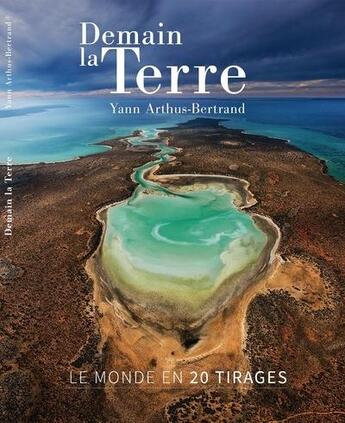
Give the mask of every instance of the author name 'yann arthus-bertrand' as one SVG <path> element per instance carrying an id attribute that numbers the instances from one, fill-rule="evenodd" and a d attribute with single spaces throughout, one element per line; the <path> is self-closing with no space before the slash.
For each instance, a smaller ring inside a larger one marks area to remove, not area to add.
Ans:
<path id="1" fill-rule="evenodd" d="M 109 104 L 111 108 L 112 114 L 117 115 L 147 114 L 152 115 L 158 114 L 169 115 L 169 114 L 180 115 L 188 114 L 191 115 L 202 115 L 217 114 L 228 115 L 237 114 L 241 115 L 245 114 L 245 103 L 243 102 L 238 105 L 233 105 L 231 106 L 214 104 L 205 106 L 197 102 L 192 102 L 187 105 L 173 105 L 168 102 L 166 102 L 159 104 L 154 104 L 150 102 L 145 106 L 135 105 L 122 105 L 124 104 L 110 102 Z"/>
<path id="2" fill-rule="evenodd" d="M 138 32 L 138 31 L 115 31 L 107 30 L 103 32 L 95 22 L 81 22 L 80 63 L 80 67 L 97 67 L 103 64 L 111 55 L 115 60 L 115 87 L 109 93 L 116 94 L 130 94 L 131 90 L 126 85 L 126 65 L 128 56 L 132 56 L 139 63 L 135 79 L 138 90 L 147 95 L 157 94 L 162 88 L 162 71 L 156 66 L 151 64 L 139 67 L 142 57 L 143 47 L 152 46 L 182 46 L 183 44 L 181 32 L 163 30 L 164 25 L 161 21 L 158 25 L 159 30 Z M 211 94 L 207 85 L 211 74 L 217 74 L 222 90 L 231 95 L 236 95 L 242 93 L 245 87 L 246 74 L 243 68 L 233 63 L 220 71 L 215 65 L 196 65 L 192 67 L 185 64 L 179 66 L 175 65 L 167 65 L 163 71 L 168 72 L 169 87 L 164 94 L 182 94 L 181 81 L 183 74 L 194 74 L 196 87 L 195 94 Z M 91 48 L 99 50 L 90 52 Z"/>

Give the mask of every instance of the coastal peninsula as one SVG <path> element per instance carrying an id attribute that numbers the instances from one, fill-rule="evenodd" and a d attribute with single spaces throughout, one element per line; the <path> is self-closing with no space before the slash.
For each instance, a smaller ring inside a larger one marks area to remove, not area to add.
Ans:
<path id="1" fill-rule="evenodd" d="M 6 406 L 15 391 L 20 414 L 36 420 L 63 419 L 68 408 L 70 421 L 90 421 L 95 414 L 101 420 L 136 421 L 146 409 L 147 421 L 182 421 L 235 418 L 253 422 L 278 421 L 293 415 L 309 415 L 312 422 L 321 422 L 325 412 L 330 421 L 340 421 L 343 393 L 342 376 L 344 334 L 339 329 L 345 322 L 342 307 L 344 299 L 344 236 L 345 188 L 325 173 L 324 164 L 314 157 L 282 141 L 226 129 L 217 120 L 197 119 L 163 131 L 145 145 L 136 148 L 128 141 L 139 134 L 102 142 L 112 148 L 99 154 L 81 158 L 70 162 L 13 166 L 16 196 L 16 228 L 9 240 L 5 239 L 0 266 L 1 283 L 2 333 L 1 355 L 4 371 L 0 384 L 3 395 L 0 404 L 2 415 L 12 422 L 16 418 Z M 228 179 L 248 181 L 247 190 L 255 200 L 245 212 L 266 217 L 278 228 L 281 237 L 269 269 L 211 313 L 206 321 L 174 331 L 165 324 L 163 328 L 122 299 L 120 291 L 112 291 L 91 273 L 88 264 L 101 244 L 105 229 L 97 219 L 97 212 L 115 203 L 128 201 L 137 185 L 130 177 L 134 168 L 139 168 L 154 159 L 155 144 L 164 143 L 174 150 L 175 160 L 167 160 L 144 175 L 149 191 L 155 183 L 169 190 L 186 193 L 186 186 L 215 183 L 210 176 L 217 175 L 222 184 Z M 158 385 L 151 391 L 147 384 L 114 386 L 109 383 L 74 387 L 69 382 L 70 371 L 84 371 L 91 381 L 95 371 L 110 371 L 114 369 L 149 371 L 180 370 L 184 373 L 234 369 L 243 373 L 262 371 L 286 372 L 288 384 L 281 389 L 256 382 L 222 386 L 212 377 L 205 386 L 182 383 L 177 388 Z"/>

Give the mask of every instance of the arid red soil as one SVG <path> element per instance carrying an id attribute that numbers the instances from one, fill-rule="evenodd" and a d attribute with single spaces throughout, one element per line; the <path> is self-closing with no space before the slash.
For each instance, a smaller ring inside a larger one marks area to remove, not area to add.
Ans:
<path id="1" fill-rule="evenodd" d="M 69 370 L 85 370 L 87 375 L 96 369 L 106 368 L 112 348 L 107 344 L 99 351 L 99 318 L 93 296 L 93 285 L 84 268 L 87 259 L 98 245 L 101 229 L 95 218 L 96 212 L 102 205 L 127 198 L 134 187 L 130 179 L 131 169 L 151 159 L 151 151 L 130 151 L 118 140 L 106 142 L 114 148 L 107 152 L 66 163 L 23 165 L 14 167 L 14 232 L 12 237 L 2 237 L 0 263 L 0 422 L 33 421 L 37 422 L 154 421 L 185 422 L 189 421 L 222 422 L 267 422 L 316 423 L 345 421 L 344 388 L 345 300 L 345 188 L 326 174 L 319 160 L 281 141 L 244 134 L 203 122 L 189 127 L 168 130 L 160 136 L 168 137 L 170 144 L 182 148 L 175 161 L 162 167 L 160 173 L 193 173 L 231 175 L 247 179 L 258 203 L 252 210 L 271 217 L 282 231 L 280 253 L 285 260 L 298 259 L 311 263 L 319 269 L 326 288 L 325 307 L 313 309 L 306 299 L 299 300 L 283 289 L 270 291 L 255 298 L 249 306 L 246 318 L 247 334 L 244 351 L 252 369 L 285 369 L 291 382 L 283 390 L 257 386 L 243 393 L 237 388 L 226 390 L 205 389 L 181 395 L 177 392 L 168 393 L 162 402 L 155 403 L 155 418 L 145 419 L 146 412 L 157 396 L 132 387 L 122 394 L 123 402 L 114 401 L 102 386 L 72 387 L 69 381 Z M 123 419 L 123 409 L 132 410 L 137 419 Z"/>

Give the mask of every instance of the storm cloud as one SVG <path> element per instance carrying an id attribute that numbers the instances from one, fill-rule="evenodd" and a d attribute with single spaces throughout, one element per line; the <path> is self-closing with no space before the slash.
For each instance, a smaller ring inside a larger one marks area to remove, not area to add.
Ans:
<path id="1" fill-rule="evenodd" d="M 231 64 L 238 64 L 246 70 L 248 80 L 258 82 L 328 80 L 345 79 L 345 4 L 343 0 L 302 0 L 290 2 L 283 0 L 140 0 L 116 0 L 42 1 L 29 2 L 22 0 L 13 0 L 0 7 L 1 16 L 10 18 L 13 23 L 13 41 L 15 73 L 15 87 L 19 90 L 48 90 L 83 91 L 103 89 L 113 85 L 113 63 L 107 63 L 95 69 L 79 67 L 80 21 L 94 21 L 104 30 L 135 30 L 141 32 L 147 30 L 157 30 L 158 22 L 163 22 L 165 29 L 181 31 L 184 46 L 147 47 L 142 51 L 143 64 L 153 64 L 161 68 L 170 65 L 204 65 L 215 64 L 220 70 Z M 128 86 L 133 84 L 137 64 L 131 60 L 128 69 Z M 185 76 L 184 84 L 193 84 L 191 76 Z M 5 35 L 1 32 L 2 43 Z"/>

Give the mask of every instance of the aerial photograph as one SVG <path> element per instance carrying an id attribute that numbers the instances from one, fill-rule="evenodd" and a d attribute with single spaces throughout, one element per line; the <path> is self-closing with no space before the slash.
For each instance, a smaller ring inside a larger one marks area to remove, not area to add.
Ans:
<path id="1" fill-rule="evenodd" d="M 1 3 L 0 172 L 0 422 L 75 423 L 81 422 L 158 423 L 345 423 L 345 3 L 341 0 L 189 0 L 126 0 L 32 1 L 13 0 Z"/>

